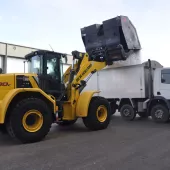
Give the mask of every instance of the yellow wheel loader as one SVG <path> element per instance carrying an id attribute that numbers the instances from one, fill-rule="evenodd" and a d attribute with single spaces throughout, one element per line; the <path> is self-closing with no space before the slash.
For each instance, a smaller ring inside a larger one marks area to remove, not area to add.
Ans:
<path id="1" fill-rule="evenodd" d="M 6 130 L 12 138 L 15 138 L 24 143 L 36 142 L 42 140 L 48 133 L 53 122 L 56 123 L 60 126 L 67 126 L 75 123 L 78 118 L 82 118 L 85 126 L 91 130 L 99 130 L 107 128 L 109 124 L 111 115 L 111 109 L 109 101 L 102 97 L 97 95 L 100 91 L 83 91 L 83 90 L 91 76 L 108 65 L 114 64 L 114 61 L 126 60 L 129 55 L 136 50 L 140 50 L 140 45 L 135 28 L 127 17 L 123 16 L 119 16 L 106 21 L 105 21 L 100 25 L 92 25 L 81 29 L 82 38 L 86 49 L 86 53 L 82 53 L 77 51 L 72 51 L 73 63 L 63 74 L 63 66 L 62 62 L 63 58 L 66 58 L 66 55 L 50 51 L 39 50 L 28 54 L 25 57 L 28 63 L 29 73 L 15 74 L 0 74 L 0 128 Z"/>

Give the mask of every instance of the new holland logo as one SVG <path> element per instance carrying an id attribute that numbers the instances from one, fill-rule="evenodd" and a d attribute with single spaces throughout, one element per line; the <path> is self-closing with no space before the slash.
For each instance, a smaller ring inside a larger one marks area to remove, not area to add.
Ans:
<path id="1" fill-rule="evenodd" d="M 92 66 L 91 62 L 90 65 L 81 73 L 83 74 L 80 74 L 78 78 L 76 80 L 77 82 L 81 80 L 82 76 L 84 76 L 87 72 Z"/>
<path id="2" fill-rule="evenodd" d="M 7 82 L 0 82 L 0 86 L 9 86 L 11 85 Z"/>

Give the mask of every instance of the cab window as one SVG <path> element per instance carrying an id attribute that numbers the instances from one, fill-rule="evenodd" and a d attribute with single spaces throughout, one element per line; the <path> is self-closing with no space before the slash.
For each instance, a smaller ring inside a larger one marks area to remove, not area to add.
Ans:
<path id="1" fill-rule="evenodd" d="M 170 69 L 165 69 L 161 71 L 161 83 L 166 84 L 170 84 Z"/>

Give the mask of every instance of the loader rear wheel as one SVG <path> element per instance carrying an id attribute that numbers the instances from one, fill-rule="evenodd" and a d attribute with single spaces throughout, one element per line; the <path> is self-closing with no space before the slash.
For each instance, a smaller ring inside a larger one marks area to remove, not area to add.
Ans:
<path id="1" fill-rule="evenodd" d="M 28 143 L 37 142 L 43 139 L 48 133 L 51 127 L 52 121 L 52 115 L 50 110 L 47 105 L 43 100 L 36 98 L 28 98 L 19 102 L 15 108 L 11 111 L 9 119 L 7 123 L 7 130 L 10 136 L 17 139 L 23 143 Z"/>
<path id="2" fill-rule="evenodd" d="M 91 100 L 88 111 L 88 113 L 87 117 L 83 118 L 84 125 L 89 129 L 92 130 L 101 130 L 107 128 L 109 124 L 111 116 L 111 111 L 109 102 L 104 98 L 102 97 L 93 97 Z"/>
<path id="3" fill-rule="evenodd" d="M 7 134 L 7 130 L 5 124 L 1 124 L 3 125 L 0 125 L 0 133 L 3 134 Z"/>
<path id="4" fill-rule="evenodd" d="M 123 105 L 120 109 L 120 113 L 122 118 L 125 120 L 131 121 L 134 120 L 135 116 L 136 118 L 136 113 L 132 106 L 130 104 L 127 104 Z"/>

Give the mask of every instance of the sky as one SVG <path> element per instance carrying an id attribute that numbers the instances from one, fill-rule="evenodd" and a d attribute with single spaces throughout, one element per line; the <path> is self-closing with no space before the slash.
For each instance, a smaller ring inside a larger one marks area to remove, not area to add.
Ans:
<path id="1" fill-rule="evenodd" d="M 93 24 L 101 24 L 105 20 L 121 15 L 128 16 L 136 28 L 142 48 L 142 60 L 145 61 L 148 59 L 156 60 L 165 66 L 170 66 L 169 42 L 170 38 L 170 0 L 145 0 L 141 1 L 129 0 L 67 0 L 9 0 L 5 1 L 1 0 L 0 11 L 0 42 L 5 42 L 45 49 L 51 50 L 49 43 L 55 51 L 71 54 L 72 50 L 85 51 L 81 36 L 80 28 Z"/>

